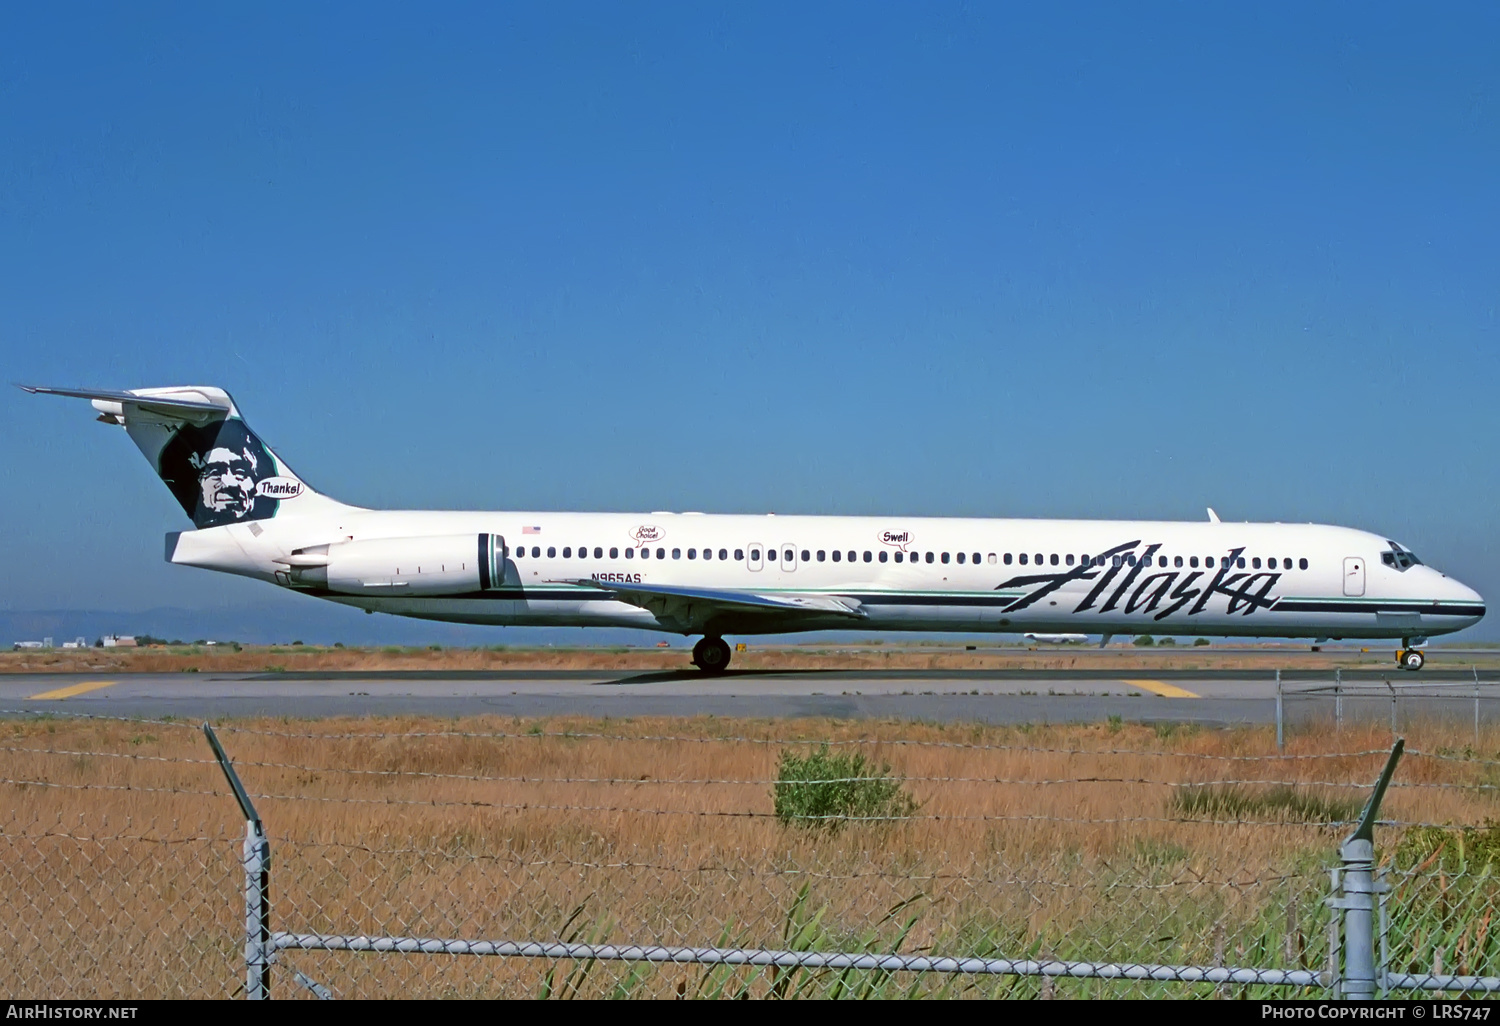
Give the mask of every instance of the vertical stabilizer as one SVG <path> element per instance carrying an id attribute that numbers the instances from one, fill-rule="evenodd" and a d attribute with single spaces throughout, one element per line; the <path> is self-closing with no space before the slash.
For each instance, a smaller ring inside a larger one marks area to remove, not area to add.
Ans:
<path id="1" fill-rule="evenodd" d="M 228 392 L 209 386 L 186 386 L 115 391 L 22 386 L 27 392 L 64 395 L 90 399 L 101 421 L 122 425 L 198 529 L 327 511 L 342 505 L 310 488 L 265 445 L 244 421 Z"/>

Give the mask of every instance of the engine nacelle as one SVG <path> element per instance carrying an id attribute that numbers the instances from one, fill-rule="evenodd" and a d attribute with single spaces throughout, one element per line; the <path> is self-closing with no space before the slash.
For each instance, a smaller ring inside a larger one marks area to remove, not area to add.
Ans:
<path id="1" fill-rule="evenodd" d="M 290 583 L 293 587 L 318 588 L 344 594 L 372 596 L 385 595 L 436 596 L 488 590 L 502 586 L 505 575 L 505 542 L 498 534 L 471 534 L 359 540 L 296 550 L 284 561 L 290 565 Z"/>

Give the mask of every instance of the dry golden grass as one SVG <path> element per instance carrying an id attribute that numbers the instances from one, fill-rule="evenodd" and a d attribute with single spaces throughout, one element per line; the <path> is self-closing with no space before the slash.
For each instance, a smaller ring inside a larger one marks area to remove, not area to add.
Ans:
<path id="1" fill-rule="evenodd" d="M 1270 728 L 1200 731 L 1131 725 L 1000 727 L 828 721 L 388 719 L 224 723 L 219 732 L 263 815 L 273 843 L 273 928 L 293 931 L 674 944 L 851 945 L 889 951 L 907 916 L 916 916 L 900 950 L 1148 961 L 1322 966 L 1327 871 L 1343 831 L 1267 811 L 1264 824 L 1186 822 L 1173 797 L 1180 785 L 1233 782 L 1252 795 L 1285 781 L 1306 795 L 1360 801 L 1383 757 L 1391 737 L 1375 728 L 1305 733 L 1290 740 L 1287 756 L 1341 755 L 1330 758 L 1275 758 Z M 196 726 L 56 719 L 4 723 L 4 903 L 0 992 L 41 997 L 66 993 L 229 994 L 244 976 L 237 958 L 242 820 Z M 670 966 L 632 977 L 630 967 L 466 957 L 346 955 L 290 952 L 281 959 L 347 996 L 539 994 L 550 967 L 554 992 L 571 980 L 581 994 L 708 992 L 789 985 L 755 973 Z M 823 740 L 869 742 L 868 754 L 891 765 L 921 804 L 914 821 L 852 824 L 833 831 L 779 823 L 770 813 L 779 752 Z M 1458 786 L 1496 782 L 1483 764 L 1415 755 L 1404 762 L 1383 814 L 1402 821 L 1480 824 L 1496 815 L 1494 791 Z M 1437 726 L 1410 731 L 1412 747 L 1435 752 L 1473 745 L 1472 733 Z M 1037 984 L 1010 979 L 945 981 L 957 991 L 1033 993 Z M 1173 993 L 1173 988 L 1080 982 L 1064 993 Z M 1485 753 L 1500 749 L 1500 732 L 1480 737 Z M 897 981 L 940 992 L 943 979 Z M 827 989 L 830 979 L 806 974 L 798 983 Z M 1382 830 L 1382 852 L 1394 851 L 1395 830 Z M 278 993 L 295 992 L 282 973 Z"/>

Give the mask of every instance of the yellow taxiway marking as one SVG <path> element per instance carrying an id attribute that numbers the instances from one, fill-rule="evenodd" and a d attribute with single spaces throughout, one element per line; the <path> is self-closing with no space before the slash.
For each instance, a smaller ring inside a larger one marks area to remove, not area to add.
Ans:
<path id="1" fill-rule="evenodd" d="M 1142 679 L 1124 680 L 1124 683 L 1138 687 L 1163 697 L 1174 698 L 1197 698 L 1202 697 L 1194 693 L 1174 686 L 1161 681 Z"/>
<path id="2" fill-rule="evenodd" d="M 70 698 L 115 684 L 117 681 L 107 680 L 105 681 L 85 681 L 74 685 L 29 696 L 30 700 L 57 700 Z"/>

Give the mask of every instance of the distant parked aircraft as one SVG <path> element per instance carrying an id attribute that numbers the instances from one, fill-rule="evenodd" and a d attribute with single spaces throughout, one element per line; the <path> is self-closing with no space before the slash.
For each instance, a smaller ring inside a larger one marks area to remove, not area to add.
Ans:
<path id="1" fill-rule="evenodd" d="M 251 431 L 226 391 L 196 386 L 114 391 L 29 387 L 25 390 L 91 399 L 101 421 L 123 426 L 198 528 L 166 536 L 167 561 L 242 575 L 370 611 L 452 622 L 504 625 L 637 627 L 700 636 L 693 660 L 705 673 L 723 672 L 732 655 L 723 635 L 848 629 L 1021 633 L 1040 641 L 1082 639 L 1079 628 L 1100 634 L 1402 639 L 1396 660 L 1406 669 L 1420 669 L 1427 637 L 1471 627 L 1486 613 L 1483 597 L 1380 535 L 1336 526 L 1266 523 L 1186 522 L 512 512 L 373 511 L 340 503 L 308 487 Z M 497 438 L 472 441 L 476 448 L 504 442 L 508 429 L 497 428 Z M 346 424 L 349 445 L 359 445 L 357 427 Z"/>
<path id="2" fill-rule="evenodd" d="M 1089 637 L 1084 634 L 1070 633 L 1025 633 L 1022 637 L 1026 640 L 1047 644 L 1085 643 Z"/>

